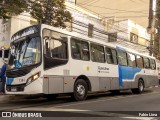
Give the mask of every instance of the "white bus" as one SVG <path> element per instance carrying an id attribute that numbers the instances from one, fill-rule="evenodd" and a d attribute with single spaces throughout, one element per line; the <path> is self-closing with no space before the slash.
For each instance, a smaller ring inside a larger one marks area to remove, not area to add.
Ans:
<path id="1" fill-rule="evenodd" d="M 9 68 L 6 73 L 7 77 L 6 88 L 6 94 L 19 94 L 23 95 L 40 94 L 51 96 L 56 96 L 57 94 L 66 93 L 72 94 L 77 101 L 81 101 L 86 99 L 88 93 L 95 92 L 106 91 L 110 91 L 117 94 L 120 90 L 131 89 L 133 93 L 140 93 L 144 91 L 144 88 L 159 85 L 158 78 L 158 71 L 157 73 L 155 58 L 148 56 L 144 55 L 126 48 L 118 46 L 114 46 L 108 43 L 85 36 L 74 32 L 70 32 L 47 25 L 42 24 L 40 25 L 35 25 L 24 29 L 16 33 L 12 37 L 10 46 Z"/>

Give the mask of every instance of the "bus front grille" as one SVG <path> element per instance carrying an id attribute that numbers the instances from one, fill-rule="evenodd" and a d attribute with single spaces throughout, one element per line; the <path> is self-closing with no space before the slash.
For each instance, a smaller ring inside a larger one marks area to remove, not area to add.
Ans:
<path id="1" fill-rule="evenodd" d="M 19 92 L 24 91 L 24 87 L 27 85 L 23 84 L 20 84 L 22 85 L 6 85 L 6 90 L 9 92 Z"/>

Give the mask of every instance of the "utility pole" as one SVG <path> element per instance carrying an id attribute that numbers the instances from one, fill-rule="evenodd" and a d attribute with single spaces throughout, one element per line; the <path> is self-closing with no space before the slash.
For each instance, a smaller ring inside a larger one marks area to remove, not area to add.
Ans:
<path id="1" fill-rule="evenodd" d="M 149 50 L 149 55 L 152 55 L 153 53 L 153 44 L 154 38 L 153 25 L 153 0 L 150 0 L 149 9 L 149 16 L 148 29 L 148 33 L 152 34 L 151 35 L 150 43 Z"/>
<path id="2" fill-rule="evenodd" d="M 155 41 L 155 45 L 156 47 L 154 48 L 157 48 L 156 56 L 158 60 L 159 59 L 160 61 L 160 12 L 159 14 L 160 10 L 160 0 L 156 0 L 156 19 L 155 24 L 156 28 Z"/>

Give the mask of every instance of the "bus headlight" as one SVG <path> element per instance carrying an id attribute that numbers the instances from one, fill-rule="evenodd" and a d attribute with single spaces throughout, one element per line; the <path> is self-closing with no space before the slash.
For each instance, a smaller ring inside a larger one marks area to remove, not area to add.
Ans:
<path id="1" fill-rule="evenodd" d="M 26 86 L 27 85 L 34 81 L 35 80 L 37 80 L 40 76 L 40 72 L 37 73 L 28 78 L 27 82 Z"/>
<path id="2" fill-rule="evenodd" d="M 34 80 L 38 79 L 40 75 L 39 74 L 38 72 L 37 74 L 33 75 L 32 80 Z"/>

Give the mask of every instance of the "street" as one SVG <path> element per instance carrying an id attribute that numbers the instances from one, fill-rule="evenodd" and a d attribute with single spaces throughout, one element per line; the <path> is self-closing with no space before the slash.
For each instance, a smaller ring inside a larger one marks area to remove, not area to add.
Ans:
<path id="1" fill-rule="evenodd" d="M 123 91 L 118 95 L 113 95 L 109 92 L 90 95 L 89 96 L 86 101 L 81 102 L 77 102 L 70 100 L 72 99 L 68 96 L 61 96 L 52 101 L 50 101 L 44 98 L 25 98 L 22 96 L 6 96 L 5 100 L 0 102 L 0 110 L 3 111 L 53 111 L 46 114 L 50 117 L 117 117 L 129 119 L 146 119 L 146 117 L 149 117 L 149 119 L 153 119 L 154 118 L 157 120 L 160 115 L 160 103 L 160 87 L 156 87 L 158 88 L 152 88 L 146 89 L 144 93 L 140 95 L 136 95 L 131 93 L 131 91 Z M 146 115 L 150 114 L 150 116 L 146 116 Z M 3 97 L 5 96 L 4 94 Z"/>

